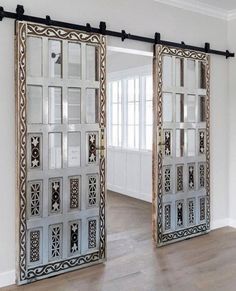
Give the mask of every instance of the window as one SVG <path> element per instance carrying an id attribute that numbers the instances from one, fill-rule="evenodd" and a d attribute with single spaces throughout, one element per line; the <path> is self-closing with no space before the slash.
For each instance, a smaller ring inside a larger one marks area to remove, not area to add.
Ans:
<path id="1" fill-rule="evenodd" d="M 108 101 L 108 132 L 109 138 L 108 142 L 109 146 L 129 149 L 142 150 L 152 150 L 152 78 L 151 74 L 143 73 L 139 75 L 132 72 L 121 78 L 114 78 L 108 82 L 108 94 L 109 92 Z M 122 75 L 123 74 L 117 74 L 117 76 Z"/>

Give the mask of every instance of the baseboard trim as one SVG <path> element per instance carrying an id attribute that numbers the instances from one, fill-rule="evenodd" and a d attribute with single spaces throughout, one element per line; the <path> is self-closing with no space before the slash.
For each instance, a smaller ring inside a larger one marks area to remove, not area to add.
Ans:
<path id="1" fill-rule="evenodd" d="M 107 187 L 108 190 L 122 194 L 130 197 L 142 200 L 150 203 L 152 201 L 152 197 L 145 193 L 141 193 L 125 189 L 124 189 L 121 187 L 114 185 L 108 184 Z"/>
<path id="2" fill-rule="evenodd" d="M 12 271 L 4 272 L 0 273 L 0 288 L 3 287 L 8 286 L 14 284 L 15 284 L 15 270 L 10 270 Z"/>

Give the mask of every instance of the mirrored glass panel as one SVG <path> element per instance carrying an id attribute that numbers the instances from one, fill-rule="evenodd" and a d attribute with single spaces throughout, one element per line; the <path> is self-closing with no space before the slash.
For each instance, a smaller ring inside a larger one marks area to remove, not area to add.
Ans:
<path id="1" fill-rule="evenodd" d="M 77 78 L 81 79 L 81 45 L 78 43 L 69 42 L 68 45 L 68 76 L 73 78 Z"/>
<path id="2" fill-rule="evenodd" d="M 50 169 L 54 169 L 61 168 L 62 166 L 62 134 L 60 133 L 49 133 L 49 167 Z"/>
<path id="3" fill-rule="evenodd" d="M 196 96 L 194 95 L 187 95 L 187 121 L 190 122 L 195 122 L 196 120 Z"/>
<path id="4" fill-rule="evenodd" d="M 193 60 L 188 59 L 187 62 L 187 85 L 189 89 L 192 88 L 190 89 L 196 88 L 196 62 Z"/>
<path id="5" fill-rule="evenodd" d="M 176 94 L 176 122 L 184 122 L 184 94 Z"/>
<path id="6" fill-rule="evenodd" d="M 191 156 L 195 156 L 196 149 L 195 138 L 195 130 L 194 130 L 190 129 L 192 130 L 187 130 L 187 152 L 189 157 Z"/>
<path id="7" fill-rule="evenodd" d="M 184 155 L 184 129 L 177 129 L 176 132 L 176 157 L 183 157 Z"/>
<path id="8" fill-rule="evenodd" d="M 49 123 L 54 124 L 56 123 L 60 124 L 62 120 L 62 88 L 58 87 L 49 87 Z"/>
<path id="9" fill-rule="evenodd" d="M 163 86 L 165 87 L 172 86 L 172 57 L 168 56 L 163 56 Z"/>
<path id="10" fill-rule="evenodd" d="M 96 46 L 88 45 L 86 47 L 86 74 L 87 80 L 93 81 L 97 81 L 98 79 L 98 70 L 96 60 L 97 48 Z"/>
<path id="11" fill-rule="evenodd" d="M 202 89 L 206 89 L 206 67 L 205 63 L 201 62 L 198 62 L 198 88 Z"/>
<path id="12" fill-rule="evenodd" d="M 171 122 L 173 121 L 172 116 L 173 108 L 172 103 L 173 105 L 172 100 L 173 99 L 172 96 L 173 96 L 172 93 L 163 93 L 163 121 L 166 122 Z"/>
<path id="13" fill-rule="evenodd" d="M 30 86 L 27 86 L 28 107 L 28 114 L 27 119 L 29 124 L 41 124 L 43 121 L 43 91 L 41 86 L 34 86 L 28 85 Z"/>
<path id="14" fill-rule="evenodd" d="M 86 90 L 86 123 L 92 124 L 97 123 L 98 123 L 98 89 L 92 89 L 92 88 Z M 118 107 L 118 103 L 113 105 L 117 105 Z M 113 111 L 116 112 L 115 115 L 117 112 L 117 111 Z M 120 107 L 120 104 L 119 105 Z"/>
<path id="15" fill-rule="evenodd" d="M 48 44 L 49 46 L 49 73 L 50 77 L 55 78 L 61 78 L 62 76 L 62 42 L 57 40 L 49 40 Z"/>
<path id="16" fill-rule="evenodd" d="M 199 121 L 201 122 L 205 122 L 206 120 L 206 111 L 205 96 L 199 96 Z"/>
<path id="17" fill-rule="evenodd" d="M 81 123 L 81 89 L 79 88 L 68 88 L 68 123 L 71 124 L 76 124 Z"/>
<path id="18" fill-rule="evenodd" d="M 42 75 L 42 68 L 43 64 L 42 59 L 42 39 L 37 37 L 28 37 L 27 40 L 27 65 L 27 76 L 34 77 L 41 77 Z"/>
<path id="19" fill-rule="evenodd" d="M 182 58 L 176 58 L 175 61 L 175 73 L 176 77 L 175 82 L 177 87 L 183 87 L 184 85 L 184 59 Z"/>
<path id="20" fill-rule="evenodd" d="M 81 141 L 80 132 L 69 132 L 68 135 L 68 167 L 79 167 L 80 165 L 80 155 Z"/>

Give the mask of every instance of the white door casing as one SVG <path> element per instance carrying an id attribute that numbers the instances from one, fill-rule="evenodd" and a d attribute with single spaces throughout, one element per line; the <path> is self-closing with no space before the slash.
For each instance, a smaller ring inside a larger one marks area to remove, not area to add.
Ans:
<path id="1" fill-rule="evenodd" d="M 24 22 L 16 22 L 16 125 L 17 147 L 17 189 L 16 193 L 17 235 L 17 283 L 22 284 L 105 261 L 106 256 L 105 200 L 106 194 L 106 152 L 105 148 L 106 142 L 106 41 L 103 35 Z"/>
<path id="2" fill-rule="evenodd" d="M 154 81 L 153 116 L 154 120 L 153 124 L 153 236 L 156 244 L 160 246 L 206 233 L 210 230 L 210 125 L 210 71 L 209 58 L 207 54 L 179 48 L 156 45 L 154 55 Z"/>

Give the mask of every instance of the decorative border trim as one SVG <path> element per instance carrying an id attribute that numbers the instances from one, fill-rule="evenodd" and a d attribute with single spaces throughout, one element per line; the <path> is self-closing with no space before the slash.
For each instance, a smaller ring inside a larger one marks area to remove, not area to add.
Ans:
<path id="1" fill-rule="evenodd" d="M 37 24 L 18 21 L 16 24 L 15 53 L 16 73 L 16 129 L 17 151 L 16 168 L 17 166 L 17 181 L 16 185 L 17 201 L 16 211 L 17 221 L 17 240 L 19 240 L 19 247 L 17 244 L 17 275 L 17 283 L 23 284 L 36 279 L 40 279 L 48 275 L 52 276 L 66 270 L 78 268 L 106 260 L 106 228 L 105 219 L 106 185 L 106 153 L 104 150 L 100 156 L 100 202 L 99 206 L 100 228 L 100 234 L 99 251 L 66 260 L 60 261 L 42 266 L 31 268 L 27 268 L 26 251 L 26 235 L 27 231 L 26 218 L 26 202 L 27 164 L 27 114 L 26 110 L 27 106 L 26 87 L 26 42 L 27 36 L 34 36 L 51 37 L 63 40 L 70 40 L 97 45 L 99 62 L 98 71 L 100 79 L 99 110 L 100 140 L 100 145 L 105 145 L 106 127 L 106 38 L 102 35 L 71 30 Z"/>
<path id="2" fill-rule="evenodd" d="M 189 50 L 170 47 L 160 45 L 156 45 L 154 50 L 153 73 L 153 90 L 154 94 L 153 103 L 154 116 L 153 117 L 153 156 L 152 160 L 153 190 L 153 213 L 152 217 L 153 227 L 153 236 L 154 240 L 158 246 L 164 245 L 168 243 L 205 233 L 210 230 L 210 58 L 207 54 Z M 161 139 L 162 127 L 162 55 L 169 55 L 203 61 L 206 65 L 206 223 L 167 234 L 163 234 L 162 218 L 163 214 L 162 200 L 163 196 L 162 181 L 162 152 L 158 147 L 158 143 Z"/>

